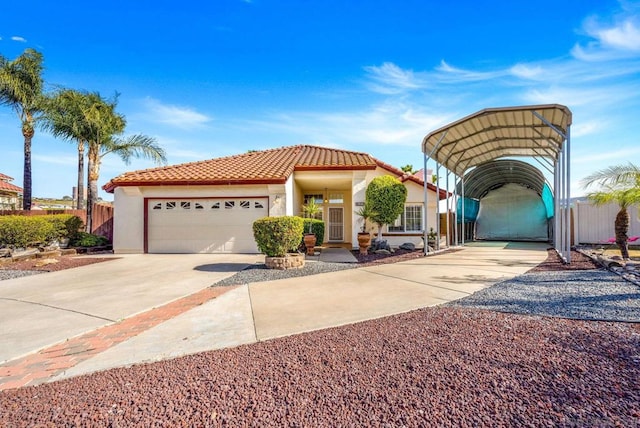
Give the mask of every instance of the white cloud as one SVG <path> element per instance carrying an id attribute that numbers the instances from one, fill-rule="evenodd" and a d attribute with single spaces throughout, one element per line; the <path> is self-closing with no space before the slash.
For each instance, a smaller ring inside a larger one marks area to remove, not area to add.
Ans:
<path id="1" fill-rule="evenodd" d="M 582 32 L 591 39 L 586 45 L 576 44 L 570 53 L 576 58 L 583 61 L 604 61 L 612 58 L 635 57 L 640 51 L 640 16 L 634 14 L 633 8 L 626 7 L 622 15 L 615 18 L 613 23 L 601 23 L 596 16 L 585 20 L 582 26 Z"/>
<path id="2" fill-rule="evenodd" d="M 541 76 L 543 71 L 542 67 L 538 66 L 530 66 L 525 64 L 519 63 L 510 68 L 510 71 L 514 76 L 525 79 L 535 79 Z"/>
<path id="3" fill-rule="evenodd" d="M 423 88 L 426 86 L 423 80 L 411 70 L 405 70 L 391 62 L 386 62 L 379 66 L 368 66 L 364 67 L 370 81 L 369 87 L 375 92 L 389 95 L 402 93 Z"/>
<path id="4" fill-rule="evenodd" d="M 149 112 L 149 116 L 150 120 L 183 129 L 200 128 L 212 120 L 211 118 L 188 107 L 177 106 L 168 104 L 164 104 L 157 100 L 152 98 L 146 98 L 145 105 Z"/>
<path id="5" fill-rule="evenodd" d="M 445 82 L 473 82 L 490 80 L 510 74 L 508 70 L 502 70 L 482 72 L 469 70 L 453 67 L 443 60 L 442 59 L 440 65 L 436 69 L 438 79 Z"/>
<path id="6" fill-rule="evenodd" d="M 24 38 L 20 36 L 13 36 L 12 35 L 11 40 L 19 42 L 23 42 L 24 43 L 28 41 Z"/>

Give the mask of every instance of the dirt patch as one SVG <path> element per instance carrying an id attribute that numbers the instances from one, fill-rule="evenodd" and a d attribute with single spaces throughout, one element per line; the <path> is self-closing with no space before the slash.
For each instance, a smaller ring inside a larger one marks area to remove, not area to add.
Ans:
<path id="1" fill-rule="evenodd" d="M 64 256 L 51 257 L 47 259 L 34 259 L 8 263 L 0 265 L 0 270 L 25 270 L 34 271 L 32 270 L 47 272 L 58 271 L 102 262 L 117 259 L 115 258 L 104 258 L 92 256 L 87 256 L 68 255 Z"/>
<path id="2" fill-rule="evenodd" d="M 564 271 L 587 270 L 599 269 L 601 267 L 588 257 L 581 253 L 576 251 L 571 251 L 571 263 L 566 265 L 554 249 L 551 248 L 547 250 L 548 254 L 547 259 L 543 262 L 529 271 L 530 272 L 555 271 Z"/>

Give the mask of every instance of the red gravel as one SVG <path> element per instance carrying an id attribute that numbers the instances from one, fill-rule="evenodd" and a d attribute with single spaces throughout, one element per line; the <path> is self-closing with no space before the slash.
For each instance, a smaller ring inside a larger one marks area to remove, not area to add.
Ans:
<path id="1" fill-rule="evenodd" d="M 115 259 L 116 258 L 102 258 L 91 256 L 84 256 L 70 255 L 66 256 L 51 257 L 51 258 L 57 260 L 57 263 L 45 264 L 41 266 L 38 266 L 44 259 L 34 259 L 8 263 L 0 265 L 0 270 L 29 270 L 48 271 L 46 272 L 68 269 Z"/>
<path id="2" fill-rule="evenodd" d="M 601 267 L 588 257 L 577 251 L 571 251 L 571 264 L 564 264 L 564 263 L 556 251 L 552 248 L 547 250 L 548 256 L 546 260 L 534 268 L 530 270 L 530 272 L 551 271 L 582 270 L 589 270 L 598 269 Z"/>
<path id="3" fill-rule="evenodd" d="M 312 426 L 316 427 L 363 426 L 640 426 L 640 325 L 587 322 L 515 315 L 456 308 L 429 308 L 400 315 L 223 350 L 208 352 L 152 364 L 110 370 L 49 384 L 0 392 L 0 426 L 111 426 L 115 427 L 160 426 Z"/>

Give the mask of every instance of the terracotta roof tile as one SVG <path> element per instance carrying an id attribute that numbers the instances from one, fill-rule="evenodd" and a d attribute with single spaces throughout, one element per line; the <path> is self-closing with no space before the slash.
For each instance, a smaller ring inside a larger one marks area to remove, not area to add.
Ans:
<path id="1" fill-rule="evenodd" d="M 5 181 L 0 181 L 0 191 L 8 191 L 12 192 L 21 193 L 23 192 L 23 189 L 17 186 L 12 184 Z"/>
<path id="2" fill-rule="evenodd" d="M 0 174 L 0 181 L 12 181 L 13 179 L 13 178 L 1 173 Z"/>
<path id="3" fill-rule="evenodd" d="M 301 145 L 254 152 L 202 161 L 136 171 L 125 173 L 109 181 L 103 188 L 111 193 L 117 186 L 188 184 L 194 185 L 217 184 L 285 183 L 294 170 L 317 169 L 325 170 L 334 169 L 374 169 L 377 161 L 368 154 L 314 146 Z"/>

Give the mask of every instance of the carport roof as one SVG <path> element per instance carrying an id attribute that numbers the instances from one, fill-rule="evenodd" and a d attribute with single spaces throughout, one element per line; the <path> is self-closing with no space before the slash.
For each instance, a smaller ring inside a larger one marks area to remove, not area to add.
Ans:
<path id="1" fill-rule="evenodd" d="M 565 106 L 557 104 L 495 108 L 488 108 L 475 113 L 432 132 L 425 136 L 422 143 L 422 150 L 428 157 L 433 159 L 458 176 L 463 176 L 468 169 L 495 159 L 508 156 L 545 157 L 556 160 L 567 137 L 567 133 L 572 120 L 571 111 Z"/>
<path id="2" fill-rule="evenodd" d="M 509 183 L 513 183 L 521 185 L 531 189 L 542 195 L 545 179 L 542 173 L 535 167 L 523 161 L 506 159 L 492 161 L 479 165 L 464 176 L 464 191 L 465 197 L 481 200 L 487 193 Z M 460 182 L 457 187 L 458 194 L 462 194 L 462 182 Z"/>

